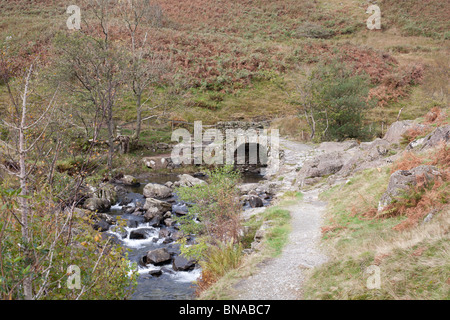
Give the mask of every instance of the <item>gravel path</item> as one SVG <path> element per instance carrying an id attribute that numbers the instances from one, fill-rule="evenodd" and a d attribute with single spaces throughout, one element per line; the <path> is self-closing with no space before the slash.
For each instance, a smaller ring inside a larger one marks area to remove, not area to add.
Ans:
<path id="1" fill-rule="evenodd" d="M 288 242 L 285 246 L 280 256 L 262 262 L 253 275 L 237 283 L 234 287 L 236 294 L 234 299 L 257 300 L 289 300 L 302 299 L 302 284 L 305 279 L 305 270 L 315 267 L 325 262 L 328 258 L 320 252 L 318 247 L 321 235 L 320 229 L 323 215 L 327 204 L 318 200 L 319 189 L 307 192 L 303 192 L 304 196 L 302 200 L 295 204 L 285 208 L 291 212 L 291 231 Z M 305 144 L 280 138 L 280 150 L 284 150 L 284 157 L 278 171 L 272 177 L 272 181 L 276 181 L 280 177 L 284 177 L 280 190 L 280 194 L 290 190 L 295 191 L 299 189 L 293 184 L 297 176 L 296 168 L 301 167 L 306 160 L 314 156 L 317 151 L 313 148 Z"/>
<path id="2" fill-rule="evenodd" d="M 291 212 L 291 222 L 292 230 L 290 234 L 289 239 L 280 256 L 275 258 L 270 259 L 260 264 L 256 273 L 250 277 L 241 281 L 234 286 L 237 293 L 236 299 L 255 300 L 289 300 L 302 299 L 302 284 L 305 279 L 304 270 L 318 266 L 326 261 L 326 256 L 320 253 L 318 246 L 320 238 L 320 230 L 322 215 L 325 209 L 325 203 L 318 200 L 318 190 L 314 190 L 309 192 L 304 192 L 304 196 L 303 200 L 296 204 L 285 208 Z"/>

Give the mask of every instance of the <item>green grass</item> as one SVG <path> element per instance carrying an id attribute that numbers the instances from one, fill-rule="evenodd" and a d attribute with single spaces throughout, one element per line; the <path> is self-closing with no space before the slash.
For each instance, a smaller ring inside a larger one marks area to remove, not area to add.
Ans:
<path id="1" fill-rule="evenodd" d="M 424 226 L 420 225 L 410 230 L 400 232 L 391 229 L 406 218 L 398 217 L 383 219 L 369 219 L 361 215 L 367 210 L 376 206 L 379 198 L 386 188 L 389 177 L 389 168 L 384 168 L 380 172 L 376 169 L 366 170 L 356 175 L 347 183 L 341 186 L 336 186 L 321 194 L 321 199 L 328 201 L 328 207 L 322 240 L 330 259 L 327 263 L 309 272 L 310 277 L 304 286 L 306 299 L 449 299 L 450 258 L 450 249 L 448 232 L 449 226 L 449 212 L 448 208 Z M 365 271 L 371 264 L 380 267 L 381 289 L 368 289 L 367 282 L 369 275 Z"/>
<path id="2" fill-rule="evenodd" d="M 402 1 L 390 0 L 383 0 L 380 5 L 383 9 L 382 14 L 386 19 L 386 23 L 389 27 L 393 24 L 401 28 L 404 35 L 411 36 L 422 36 L 440 39 L 448 39 L 448 31 L 450 26 L 448 8 L 446 7 L 446 3 L 438 0 L 423 1 L 417 0 Z"/>
<path id="3" fill-rule="evenodd" d="M 338 259 L 326 264 L 326 269 L 319 269 L 322 273 L 326 271 L 326 275 L 321 275 L 318 271 L 313 274 L 306 289 L 305 296 L 310 299 L 339 299 L 364 300 L 369 299 L 386 300 L 401 299 L 448 300 L 450 296 L 448 280 L 450 275 L 449 248 L 448 239 L 435 239 L 431 240 L 425 240 L 405 249 L 398 248 L 393 250 L 389 255 L 380 262 L 375 259 L 375 251 L 364 252 L 355 257 L 351 256 Z M 369 276 L 366 272 L 367 266 L 378 265 L 380 269 L 380 289 L 369 289 L 366 284 Z"/>
<path id="4" fill-rule="evenodd" d="M 275 257 L 280 255 L 284 246 L 287 243 L 290 231 L 291 231 L 290 222 L 290 212 L 287 210 L 276 206 L 268 209 L 264 212 L 264 219 L 271 222 L 271 227 L 268 231 L 265 236 L 265 242 L 271 253 L 271 256 Z"/>
<path id="5" fill-rule="evenodd" d="M 251 218 L 243 224 L 250 229 L 246 237 L 242 240 L 243 248 L 249 248 L 256 232 L 265 221 L 271 226 L 267 229 L 264 239 L 262 241 L 262 249 L 252 255 L 244 256 L 239 266 L 225 273 L 225 275 L 200 295 L 199 299 L 210 300 L 235 299 L 235 293 L 233 287 L 239 280 L 249 276 L 257 269 L 257 264 L 267 259 L 279 256 L 288 240 L 291 229 L 290 223 L 291 219 L 290 212 L 285 208 L 302 200 L 303 196 L 300 192 L 290 192 L 285 194 L 281 202 L 276 205 L 269 207 L 262 213 L 251 217 Z"/>

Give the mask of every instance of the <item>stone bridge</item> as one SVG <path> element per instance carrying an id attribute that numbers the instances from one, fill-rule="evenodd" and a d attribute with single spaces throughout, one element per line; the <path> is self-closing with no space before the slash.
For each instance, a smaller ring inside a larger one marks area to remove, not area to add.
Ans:
<path id="1" fill-rule="evenodd" d="M 219 122 L 213 126 L 202 126 L 201 122 L 195 122 L 193 134 L 186 129 L 178 129 L 174 131 L 171 140 L 181 142 L 173 147 L 171 159 L 165 158 L 163 168 L 173 162 L 176 166 L 182 164 L 196 164 L 217 165 L 232 164 L 241 171 L 246 172 L 263 173 L 270 167 L 274 168 L 278 165 L 280 156 L 278 147 L 279 139 L 277 130 L 268 130 L 269 122 L 255 122 L 231 121 L 229 122 Z M 158 167 L 158 165 L 150 165 L 146 164 L 150 167 Z M 178 159 L 176 155 L 182 155 Z"/>
<path id="2" fill-rule="evenodd" d="M 262 168 L 266 168 L 270 163 L 271 148 L 273 141 L 272 136 L 268 130 L 269 122 L 255 122 L 231 121 L 229 122 L 218 122 L 214 128 L 220 132 L 226 143 L 225 147 L 226 153 L 225 159 L 227 163 L 233 162 L 234 166 L 238 169 L 242 171 L 260 173 Z M 205 130 L 205 148 L 207 148 L 213 140 L 208 136 L 208 130 Z M 212 129 L 210 132 L 214 132 Z"/>

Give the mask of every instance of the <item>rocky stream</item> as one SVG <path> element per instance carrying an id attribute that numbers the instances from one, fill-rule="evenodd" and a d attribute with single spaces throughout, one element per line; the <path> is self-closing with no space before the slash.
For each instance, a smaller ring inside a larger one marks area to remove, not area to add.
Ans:
<path id="1" fill-rule="evenodd" d="M 177 242 L 183 235 L 175 222 L 174 218 L 188 213 L 189 206 L 178 199 L 173 187 L 178 186 L 190 186 L 200 183 L 205 183 L 206 178 L 203 174 L 199 173 L 193 176 L 185 174 L 181 175 L 173 174 L 154 174 L 138 181 L 137 178 L 125 183 L 119 181 L 111 186 L 117 195 L 111 203 L 115 204 L 105 208 L 102 213 L 97 214 L 100 218 L 94 226 L 113 241 L 127 249 L 129 262 L 137 264 L 138 280 L 137 288 L 130 298 L 134 300 L 163 300 L 192 299 L 195 291 L 195 282 L 201 274 L 201 269 L 195 261 L 185 259 L 180 253 L 180 246 Z M 270 195 L 263 193 L 242 198 L 243 211 L 250 208 L 266 206 L 270 201 Z M 264 179 L 262 175 L 251 173 L 243 174 L 243 184 L 257 183 Z M 117 220 L 122 220 L 126 223 L 124 227 L 118 227 Z M 195 240 L 191 237 L 189 241 Z"/>

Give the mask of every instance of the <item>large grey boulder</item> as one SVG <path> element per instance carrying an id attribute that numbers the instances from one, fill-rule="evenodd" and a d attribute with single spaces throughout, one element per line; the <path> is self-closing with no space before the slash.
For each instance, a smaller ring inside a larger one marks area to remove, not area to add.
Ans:
<path id="1" fill-rule="evenodd" d="M 418 181 L 422 178 L 426 184 L 437 179 L 440 175 L 439 170 L 434 166 L 425 165 L 421 165 L 410 170 L 399 170 L 393 173 L 390 178 L 386 192 L 381 196 L 378 206 L 378 211 L 381 212 L 398 197 L 407 192 L 417 185 Z"/>
<path id="2" fill-rule="evenodd" d="M 110 226 L 105 220 L 97 220 L 99 221 L 95 221 L 93 225 L 92 224 L 93 229 L 101 232 L 104 232 L 108 230 Z"/>
<path id="3" fill-rule="evenodd" d="M 355 172 L 363 170 L 370 168 L 379 168 L 391 164 L 397 157 L 398 159 L 399 154 L 395 152 L 393 154 L 389 154 L 392 149 L 392 145 L 386 140 L 379 138 L 371 142 L 365 142 L 361 143 L 359 147 L 350 159 L 346 162 L 342 168 L 338 173 L 339 176 L 345 177 L 355 173 Z"/>
<path id="4" fill-rule="evenodd" d="M 169 252 L 164 248 L 159 248 L 161 249 L 157 249 L 149 251 L 146 256 L 146 263 L 148 264 L 150 263 L 154 265 L 159 265 L 169 263 L 171 260 L 171 256 Z"/>
<path id="5" fill-rule="evenodd" d="M 148 239 L 151 234 L 152 230 L 148 228 L 138 228 L 140 229 L 132 230 L 130 233 L 129 238 L 132 239 Z"/>
<path id="6" fill-rule="evenodd" d="M 298 174 L 298 181 L 302 181 L 306 179 L 327 176 L 335 173 L 339 171 L 344 165 L 351 155 L 346 152 L 334 151 L 336 152 L 325 153 L 317 156 L 312 159 L 306 161 L 300 170 Z"/>
<path id="7" fill-rule="evenodd" d="M 146 222 L 148 222 L 150 226 L 156 227 L 160 226 L 161 222 L 164 218 L 164 214 L 172 209 L 172 205 L 170 203 L 156 199 L 151 198 L 147 198 L 146 202 L 143 209 L 146 211 L 143 216 Z"/>
<path id="8" fill-rule="evenodd" d="M 168 187 L 164 185 L 153 183 L 149 183 L 144 187 L 143 191 L 143 195 L 147 198 L 155 198 L 162 199 L 170 197 L 172 194 L 172 190 Z"/>
<path id="9" fill-rule="evenodd" d="M 176 187 L 190 187 L 201 184 L 206 184 L 206 182 L 205 181 L 198 178 L 196 178 L 188 174 L 182 174 L 178 176 L 179 180 L 180 181 L 175 181 L 173 185 Z"/>

